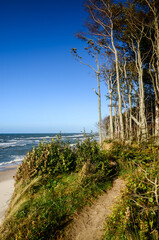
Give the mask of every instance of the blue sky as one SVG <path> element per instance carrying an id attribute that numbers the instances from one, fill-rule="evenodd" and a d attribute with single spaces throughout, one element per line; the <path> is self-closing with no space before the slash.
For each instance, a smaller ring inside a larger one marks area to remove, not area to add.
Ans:
<path id="1" fill-rule="evenodd" d="M 0 43 L 0 79 L 1 83 L 0 106 L 1 111 L 0 124 L 0 133 L 16 133 L 61 132 L 81 132 L 85 128 L 87 132 L 92 131 L 98 131 L 95 125 L 98 120 L 98 100 L 92 88 L 97 89 L 97 83 L 92 71 L 86 66 L 82 65 L 73 59 L 70 50 L 73 46 L 77 48 L 82 55 L 83 43 L 73 35 L 80 30 L 84 30 L 83 21 L 86 17 L 86 11 L 84 13 L 83 0 L 74 1 L 74 0 L 61 1 L 45 0 L 6 0 L 0 2 L 0 30 L 1 34 Z M 108 109 L 104 95 L 107 88 L 103 88 L 102 105 L 102 116 L 108 115 Z M 84 55 L 86 62 L 90 60 Z"/>

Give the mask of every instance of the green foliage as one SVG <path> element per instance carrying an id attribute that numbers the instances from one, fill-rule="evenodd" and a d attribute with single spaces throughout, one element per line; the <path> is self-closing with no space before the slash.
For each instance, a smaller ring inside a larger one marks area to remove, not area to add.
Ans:
<path id="1" fill-rule="evenodd" d="M 66 142 L 63 142 L 58 136 L 57 141 L 51 140 L 51 143 L 47 143 L 41 142 L 37 148 L 33 148 L 32 152 L 28 152 L 24 160 L 20 166 L 17 172 L 16 179 L 17 183 L 21 179 L 26 182 L 38 176 L 51 176 L 53 177 L 59 175 L 57 174 L 79 171 L 87 160 L 89 159 L 91 164 L 92 173 L 96 173 L 98 172 L 101 177 L 107 176 L 113 173 L 112 171 L 116 172 L 119 170 L 109 166 L 108 156 L 106 152 L 101 150 L 97 142 L 90 137 L 87 137 L 85 141 L 81 142 L 77 142 L 75 148 L 71 148 L 70 144 Z"/>
<path id="2" fill-rule="evenodd" d="M 90 138 L 87 138 L 84 142 L 80 143 L 77 143 L 75 151 L 76 157 L 77 155 L 76 166 L 76 170 L 81 169 L 81 168 L 88 159 L 90 160 L 91 166 L 90 172 L 94 173 L 98 179 L 101 178 L 101 180 L 106 180 L 104 179 L 108 176 L 113 175 L 113 170 L 114 172 L 114 173 L 117 172 L 117 168 L 115 171 L 114 170 L 112 166 L 110 168 L 109 162 L 108 155 L 105 151 L 101 150 L 97 142 L 97 141 L 94 140 Z"/>
<path id="3" fill-rule="evenodd" d="M 37 148 L 33 148 L 33 151 L 28 153 L 17 172 L 16 179 L 17 184 L 16 191 L 20 197 L 18 198 L 16 194 L 14 194 L 7 217 L 0 229 L 0 235 L 3 240 L 22 240 L 27 239 L 32 240 L 55 239 L 62 234 L 62 230 L 71 220 L 74 214 L 75 214 L 85 205 L 90 203 L 92 199 L 99 195 L 102 191 L 106 189 L 111 182 L 112 176 L 118 169 L 114 169 L 109 163 L 106 152 L 100 150 L 98 143 L 89 137 L 83 142 L 78 144 L 73 148 L 70 147 L 69 143 L 62 142 L 58 137 L 56 141 L 52 140 L 51 143 L 47 143 L 41 142 Z M 79 181 L 79 176 L 81 169 L 88 159 L 90 160 L 90 170 L 88 175 L 86 175 L 82 181 Z"/>
<path id="4" fill-rule="evenodd" d="M 147 145 L 141 149 L 141 147 L 126 147 L 122 148 L 118 145 L 114 150 L 116 153 L 116 158 L 118 153 L 120 163 L 125 167 L 126 165 L 127 172 L 126 183 L 127 181 L 126 189 L 119 204 L 113 213 L 111 217 L 107 220 L 106 227 L 105 240 L 121 239 L 144 240 L 155 240 L 159 239 L 159 225 L 158 221 L 159 217 L 159 201 L 158 197 L 159 193 L 159 178 L 158 171 L 159 173 L 158 156 L 158 148 Z"/>
<path id="5" fill-rule="evenodd" d="M 28 152 L 24 160 L 20 166 L 17 173 L 16 178 L 17 182 L 18 181 L 22 179 L 26 181 L 26 180 L 31 179 L 39 175 L 56 175 L 60 173 L 69 172 L 73 171 L 76 167 L 76 163 L 75 154 L 72 150 L 69 144 L 69 143 L 62 142 L 58 137 L 57 141 L 51 140 L 51 143 L 47 143 L 41 142 L 37 148 L 33 148 L 33 152 Z"/>
<path id="6" fill-rule="evenodd" d="M 84 142 L 80 143 L 81 142 L 77 142 L 76 146 L 76 150 L 77 160 L 77 168 L 81 168 L 87 160 L 88 159 L 90 159 L 90 162 L 94 164 L 95 163 L 100 159 L 101 152 L 99 148 L 98 143 L 94 140 L 90 138 L 87 138 Z"/>
<path id="7" fill-rule="evenodd" d="M 134 164 L 135 163 L 141 164 L 148 165 L 152 163 L 154 159 L 158 159 L 158 151 L 159 151 L 158 147 L 152 147 L 152 145 L 151 144 L 143 145 L 133 145 L 123 144 L 119 142 L 115 142 L 110 152 L 109 153 L 115 161 L 119 163 L 121 169 L 123 170 L 123 169 L 128 171 L 133 170 Z M 135 167 L 136 169 L 136 164 Z"/>

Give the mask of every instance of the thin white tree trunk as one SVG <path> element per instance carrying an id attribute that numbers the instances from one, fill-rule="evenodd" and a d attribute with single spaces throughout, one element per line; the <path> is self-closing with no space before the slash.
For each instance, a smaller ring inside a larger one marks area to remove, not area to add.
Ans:
<path id="1" fill-rule="evenodd" d="M 151 109 L 152 115 L 151 119 L 152 123 L 151 125 L 152 131 L 152 136 L 154 139 L 155 135 L 155 123 L 154 119 L 153 106 L 153 102 L 151 102 Z M 156 105 L 155 104 L 155 106 L 156 106 Z"/>
<path id="2" fill-rule="evenodd" d="M 99 72 L 97 72 L 97 77 L 98 91 L 98 102 L 99 116 L 99 141 L 100 147 L 102 142 L 102 138 L 101 123 L 101 98 L 100 87 Z M 99 67 L 98 65 L 98 69 L 99 71 Z"/>
<path id="3" fill-rule="evenodd" d="M 141 136 L 141 140 L 146 140 L 147 138 L 147 124 L 146 120 L 145 111 L 144 92 L 143 77 L 143 73 L 142 64 L 140 48 L 139 44 L 138 42 L 138 47 L 137 51 L 138 57 L 138 73 L 139 89 L 139 96 L 140 112 L 140 120 Z"/>
<path id="4" fill-rule="evenodd" d="M 156 102 L 155 111 L 155 135 L 157 139 L 158 142 L 159 139 L 159 107 L 157 103 Z"/>
<path id="5" fill-rule="evenodd" d="M 128 128 L 128 112 L 124 98 L 123 100 L 125 111 L 124 110 L 125 118 L 125 138 L 128 139 L 128 134 L 129 136 L 128 131 L 129 133 Z"/>
<path id="6" fill-rule="evenodd" d="M 109 135 L 110 139 L 113 139 L 113 132 L 114 134 L 113 125 L 113 120 L 112 105 L 112 100 L 113 102 L 112 97 L 112 79 L 109 79 L 111 80 L 107 82 L 108 89 L 110 102 L 109 107 L 109 132 L 110 134 Z"/>
<path id="7" fill-rule="evenodd" d="M 115 119 L 114 124 L 115 128 L 114 126 L 115 130 L 115 137 L 118 138 L 118 128 L 117 123 L 118 125 L 117 120 L 117 115 L 116 110 L 116 106 L 114 106 L 114 115 Z"/>
<path id="8" fill-rule="evenodd" d="M 137 125 L 137 140 L 139 144 L 141 140 L 141 129 L 140 125 L 141 124 Z M 136 119 L 137 117 L 139 124 L 140 122 L 140 114 L 138 113 L 136 113 Z"/>
<path id="9" fill-rule="evenodd" d="M 119 121 L 119 127 L 120 135 L 122 142 L 124 139 L 124 127 L 122 113 L 122 101 L 121 92 L 120 83 L 119 70 L 118 55 L 117 50 L 114 43 L 113 32 L 113 27 L 112 25 L 111 32 L 111 41 L 114 52 L 115 60 L 116 76 L 117 87 L 118 97 L 118 105 Z"/>
<path id="10" fill-rule="evenodd" d="M 158 19 L 156 12 L 158 10 L 154 9 L 156 10 L 154 16 L 155 14 L 154 18 L 155 17 L 154 21 L 155 29 L 155 43 L 156 53 L 157 69 L 156 78 L 156 82 L 158 93 L 159 96 L 159 34 Z M 159 138 L 159 103 L 156 102 L 156 106 L 155 111 L 156 111 L 155 118 L 155 135 L 157 139 L 158 142 Z"/>
<path id="11" fill-rule="evenodd" d="M 154 17 L 155 17 L 154 21 L 155 29 L 155 42 L 156 52 L 157 66 L 157 70 L 158 84 L 158 88 L 159 86 L 159 31 L 158 20 L 157 13 L 156 12 L 159 10 L 156 10 L 155 15 Z"/>
<path id="12" fill-rule="evenodd" d="M 110 92 L 110 103 L 109 107 L 110 119 L 110 138 L 113 139 L 113 120 L 112 107 L 112 92 Z"/>
<path id="13" fill-rule="evenodd" d="M 131 119 L 132 111 L 132 87 L 130 83 L 129 88 L 128 94 L 129 104 L 129 110 L 130 114 L 129 117 L 130 115 L 129 122 L 129 137 L 131 143 L 133 138 L 132 133 L 133 135 L 132 130 L 132 117 Z"/>

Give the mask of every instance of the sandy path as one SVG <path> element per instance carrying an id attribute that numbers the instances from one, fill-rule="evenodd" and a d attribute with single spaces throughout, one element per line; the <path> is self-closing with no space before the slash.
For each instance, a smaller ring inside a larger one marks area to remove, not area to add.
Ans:
<path id="1" fill-rule="evenodd" d="M 7 209 L 12 195 L 14 190 L 14 181 L 13 176 L 15 175 L 16 169 L 15 169 L 7 171 L 1 172 L 0 173 L 0 225 L 2 221 L 5 214 L 6 209 Z"/>
<path id="2" fill-rule="evenodd" d="M 70 225 L 66 228 L 67 236 L 65 239 L 70 240 L 100 240 L 102 236 L 103 232 L 103 229 L 106 217 L 107 217 L 111 214 L 113 205 L 119 198 L 121 191 L 121 190 L 125 185 L 123 180 L 119 178 L 114 181 L 112 188 L 106 192 L 106 193 L 99 197 L 91 207 L 83 209 L 79 216 L 76 217 Z"/>

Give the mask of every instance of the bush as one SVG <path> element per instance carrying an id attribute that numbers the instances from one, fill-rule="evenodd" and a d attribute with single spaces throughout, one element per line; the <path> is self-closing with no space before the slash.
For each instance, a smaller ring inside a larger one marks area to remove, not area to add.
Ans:
<path id="1" fill-rule="evenodd" d="M 38 176 L 50 176 L 54 177 L 60 174 L 64 173 L 68 173 L 76 171 L 78 172 L 86 162 L 88 159 L 90 160 L 92 172 L 96 173 L 98 172 L 101 177 L 105 177 L 114 173 L 115 174 L 118 170 L 117 164 L 114 168 L 109 165 L 108 157 L 106 152 L 101 150 L 97 142 L 98 141 L 93 140 L 89 137 L 81 143 L 79 141 L 74 148 L 71 148 L 70 144 L 62 141 L 57 137 L 57 141 L 51 140 L 51 143 L 47 143 L 41 142 L 37 148 L 33 148 L 33 152 L 28 152 L 17 172 L 16 179 L 17 183 L 21 179 L 26 182 Z"/>
<path id="2" fill-rule="evenodd" d="M 58 138 L 56 142 L 52 138 L 51 143 L 47 143 L 41 142 L 36 149 L 34 147 L 32 152 L 28 152 L 17 172 L 16 179 L 18 182 L 20 179 L 25 180 L 32 179 L 35 177 L 45 175 L 50 175 L 54 176 L 61 173 L 74 171 L 76 167 L 76 157 L 69 144 L 61 141 Z"/>

